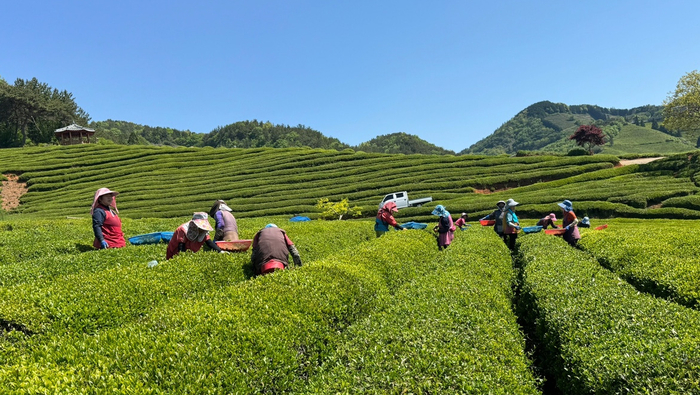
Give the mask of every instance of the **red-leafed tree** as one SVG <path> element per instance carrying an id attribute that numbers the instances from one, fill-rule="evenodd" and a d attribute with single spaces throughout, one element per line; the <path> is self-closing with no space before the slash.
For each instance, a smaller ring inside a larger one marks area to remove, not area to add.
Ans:
<path id="1" fill-rule="evenodd" d="M 575 140 L 576 144 L 588 150 L 591 155 L 593 154 L 592 150 L 594 146 L 599 146 L 606 143 L 605 136 L 602 130 L 596 126 L 592 125 L 580 125 L 574 134 L 569 137 L 570 140 Z"/>

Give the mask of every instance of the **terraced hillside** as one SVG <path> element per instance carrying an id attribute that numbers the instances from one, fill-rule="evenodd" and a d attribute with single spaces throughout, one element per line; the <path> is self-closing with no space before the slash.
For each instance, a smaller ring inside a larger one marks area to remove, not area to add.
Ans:
<path id="1" fill-rule="evenodd" d="M 677 175 L 678 169 L 696 160 L 698 155 L 678 156 L 648 165 L 617 167 L 619 158 L 608 155 L 573 157 L 550 156 L 512 157 L 371 154 L 362 152 L 309 149 L 224 149 L 115 146 L 42 147 L 3 150 L 0 159 L 0 174 L 21 174 L 20 179 L 28 183 L 28 193 L 21 198 L 21 205 L 13 212 L 44 217 L 86 216 L 95 190 L 103 186 L 119 191 L 118 205 L 123 218 L 185 217 L 196 211 L 207 210 L 216 199 L 224 199 L 232 206 L 237 217 L 303 214 L 316 218 L 316 201 L 323 197 L 338 201 L 347 197 L 352 204 L 363 207 L 365 216 L 373 217 L 383 194 L 406 190 L 411 198 L 432 196 L 435 202 L 445 204 L 450 211 L 481 215 L 490 211 L 496 201 L 511 197 L 520 202 L 519 213 L 533 218 L 556 209 L 555 203 L 564 199 L 575 201 L 579 215 L 607 216 L 700 218 L 698 205 L 687 204 L 699 192 L 692 174 Z M 397 216 L 403 219 L 430 219 L 430 207 L 402 209 Z"/>

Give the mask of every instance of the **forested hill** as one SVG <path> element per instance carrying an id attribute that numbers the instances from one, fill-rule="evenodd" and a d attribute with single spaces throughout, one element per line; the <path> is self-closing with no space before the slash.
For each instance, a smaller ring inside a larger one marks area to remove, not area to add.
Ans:
<path id="1" fill-rule="evenodd" d="M 437 146 L 422 139 L 417 136 L 404 133 L 392 133 L 394 134 L 382 135 L 363 143 L 359 144 L 355 149 L 367 152 L 372 152 L 394 154 L 400 153 L 407 154 L 450 154 L 455 155 L 454 151 L 447 150 L 441 147 Z"/>
<path id="2" fill-rule="evenodd" d="M 455 154 L 455 152 L 441 148 L 422 139 L 417 136 L 404 133 L 396 133 L 380 136 L 356 146 L 350 146 L 335 138 L 327 137 L 320 132 L 302 125 L 292 127 L 288 125 L 275 125 L 271 123 L 254 120 L 237 122 L 215 129 L 209 133 L 203 134 L 169 128 L 146 126 L 124 121 L 109 120 L 91 123 L 90 127 L 95 129 L 97 136 L 105 142 L 134 145 L 160 145 L 201 147 L 205 146 L 233 148 L 260 148 L 265 147 L 278 148 L 304 147 L 340 150 L 350 148 L 367 152 L 402 154 Z"/>
<path id="3" fill-rule="evenodd" d="M 666 136 L 672 145 L 667 149 L 662 146 L 654 145 L 655 152 L 673 152 L 693 149 L 696 141 L 680 141 L 681 133 L 668 131 L 660 125 L 663 120 L 662 106 L 649 105 L 630 109 L 622 109 L 606 108 L 594 105 L 571 105 L 542 101 L 529 106 L 501 126 L 494 133 L 459 153 L 486 154 L 514 154 L 520 151 L 534 151 L 541 150 L 548 146 L 550 150 L 560 150 L 568 148 L 565 142 L 580 124 L 595 124 L 602 128 L 609 127 L 608 145 L 613 142 L 616 135 L 624 126 L 632 125 L 653 130 L 649 132 L 658 140 Z M 632 130 L 628 127 L 625 131 Z"/>
<path id="4" fill-rule="evenodd" d="M 218 127 L 203 137 L 203 146 L 237 148 L 249 148 L 270 147 L 277 148 L 300 147 L 306 146 L 314 148 L 335 149 L 343 149 L 349 147 L 335 138 L 328 137 L 317 131 L 303 125 L 292 127 L 288 125 L 273 125 L 271 122 L 252 121 L 241 121 L 222 127 Z"/>

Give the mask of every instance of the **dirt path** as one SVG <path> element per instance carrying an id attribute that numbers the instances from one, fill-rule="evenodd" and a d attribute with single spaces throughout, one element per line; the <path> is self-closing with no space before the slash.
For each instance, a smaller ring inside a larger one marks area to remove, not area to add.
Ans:
<path id="1" fill-rule="evenodd" d="M 620 160 L 620 166 L 623 166 L 635 164 L 644 164 L 660 159 L 664 158 L 662 157 L 653 157 L 651 158 L 642 158 L 630 160 Z"/>
<path id="2" fill-rule="evenodd" d="M 2 186 L 0 190 L 0 195 L 2 199 L 2 210 L 9 211 L 19 206 L 20 202 L 20 197 L 27 192 L 27 188 L 26 183 L 18 182 L 18 176 L 13 174 L 3 174 L 7 179 L 6 181 L 2 181 Z"/>

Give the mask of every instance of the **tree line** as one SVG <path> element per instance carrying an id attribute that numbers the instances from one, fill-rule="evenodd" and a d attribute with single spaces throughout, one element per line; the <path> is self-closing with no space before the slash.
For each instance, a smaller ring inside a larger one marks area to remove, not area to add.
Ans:
<path id="1" fill-rule="evenodd" d="M 451 154 L 455 152 L 433 145 L 413 135 L 396 133 L 380 136 L 356 146 L 351 146 L 303 125 L 291 126 L 253 120 L 241 121 L 217 128 L 206 134 L 164 127 L 155 127 L 128 122 L 111 120 L 92 122 L 88 113 L 78 106 L 72 94 L 65 90 L 61 91 L 33 78 L 29 80 L 18 79 L 11 85 L 0 77 L 0 148 L 40 144 L 57 144 L 54 130 L 74 123 L 94 129 L 101 144 L 157 145 L 244 148 L 273 147 L 277 148 L 306 147 L 342 150 L 348 148 L 370 152 L 392 153 Z M 682 131 L 700 132 L 700 72 L 692 71 L 681 78 L 676 89 L 665 101 L 663 106 L 648 105 L 629 109 L 606 108 L 594 105 L 569 105 L 544 101 L 533 104 L 505 123 L 490 136 L 460 153 L 511 153 L 521 150 L 536 150 L 561 138 L 567 128 L 592 122 L 604 127 L 623 122 L 629 122 L 641 126 L 651 123 L 652 128 L 676 137 L 683 136 Z M 614 127 L 604 130 L 610 143 L 614 141 Z M 570 114 L 566 120 L 551 121 L 551 115 Z"/>

